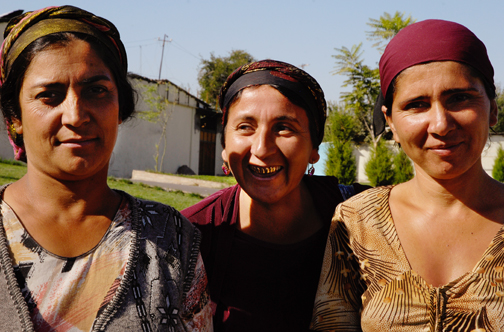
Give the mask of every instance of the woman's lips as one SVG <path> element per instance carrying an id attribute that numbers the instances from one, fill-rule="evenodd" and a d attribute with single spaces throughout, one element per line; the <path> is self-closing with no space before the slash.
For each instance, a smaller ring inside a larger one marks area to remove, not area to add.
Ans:
<path id="1" fill-rule="evenodd" d="M 256 175 L 263 177 L 269 177 L 274 175 L 278 173 L 283 167 L 279 166 L 263 167 L 259 166 L 249 165 L 249 169 Z"/>
<path id="2" fill-rule="evenodd" d="M 96 138 L 80 138 L 78 139 L 66 139 L 61 141 L 60 140 L 58 145 L 72 146 L 76 147 L 80 147 L 88 145 L 96 141 Z"/>
<path id="3" fill-rule="evenodd" d="M 432 151 L 442 155 L 449 154 L 452 152 L 462 144 L 463 143 L 455 143 L 451 144 L 445 144 L 433 146 L 429 147 L 429 150 L 433 150 Z"/>

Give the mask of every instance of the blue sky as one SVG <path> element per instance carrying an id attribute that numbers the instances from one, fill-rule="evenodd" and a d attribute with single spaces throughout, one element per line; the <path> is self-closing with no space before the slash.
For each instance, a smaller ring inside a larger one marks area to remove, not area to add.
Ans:
<path id="1" fill-rule="evenodd" d="M 326 100 L 337 101 L 342 90 L 343 77 L 332 75 L 334 67 L 334 48 L 347 47 L 363 42 L 365 64 L 376 67 L 380 54 L 370 46 L 374 42 L 366 40 L 367 23 L 370 18 L 378 18 L 385 12 L 393 13 L 398 10 L 419 20 L 434 18 L 455 21 L 468 27 L 484 42 L 495 70 L 495 81 L 504 84 L 504 0 L 419 0 L 415 1 L 401 0 L 378 1 L 374 0 L 223 0 L 144 0 L 140 1 L 122 0 L 96 0 L 57 2 L 45 0 L 23 0 L 19 1 L 4 1 L 0 8 L 0 13 L 6 13 L 16 9 L 33 10 L 52 5 L 72 4 L 109 19 L 118 27 L 127 50 L 130 71 L 151 78 L 158 78 L 161 58 L 162 44 L 161 40 L 166 33 L 171 40 L 165 47 L 161 78 L 167 79 L 197 95 L 198 89 L 197 77 L 201 58 L 209 58 L 211 52 L 218 56 L 227 55 L 234 49 L 244 49 L 257 59 L 271 58 L 288 62 L 298 66 L 306 64 L 305 69 L 319 81 L 326 95 Z"/>

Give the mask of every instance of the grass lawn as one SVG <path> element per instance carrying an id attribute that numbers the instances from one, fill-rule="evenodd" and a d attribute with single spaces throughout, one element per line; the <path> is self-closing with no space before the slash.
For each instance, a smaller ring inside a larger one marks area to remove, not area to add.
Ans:
<path id="1" fill-rule="evenodd" d="M 181 210 L 198 202 L 203 198 L 197 194 L 186 194 L 180 191 L 168 192 L 158 187 L 154 187 L 138 183 L 134 183 L 126 179 L 118 179 L 111 177 L 108 178 L 108 183 L 111 188 L 121 190 L 139 198 L 161 202 L 172 206 L 178 210 Z M 17 180 L 23 176 L 26 172 L 26 166 L 21 163 L 8 160 L 0 160 L 0 185 L 6 184 Z"/>

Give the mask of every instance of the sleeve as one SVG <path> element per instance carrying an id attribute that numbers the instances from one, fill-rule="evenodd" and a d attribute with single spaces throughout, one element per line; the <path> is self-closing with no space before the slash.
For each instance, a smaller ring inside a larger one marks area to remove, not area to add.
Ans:
<path id="1" fill-rule="evenodd" d="M 347 230 L 341 219 L 341 204 L 337 209 L 330 228 L 328 239 L 324 256 L 320 279 L 315 301 L 312 320 L 310 328 L 317 331 L 361 331 L 360 324 L 360 310 L 362 305 L 361 298 L 365 288 L 365 284 L 360 275 L 358 262 L 351 248 Z"/>
<path id="2" fill-rule="evenodd" d="M 182 321 L 185 326 L 187 331 L 202 332 L 209 332 L 213 331 L 212 312 L 210 298 L 208 292 L 208 282 L 201 255 L 198 255 L 197 262 L 195 266 L 193 279 L 189 290 L 186 294 L 182 304 L 182 308 L 183 312 L 181 313 Z"/>

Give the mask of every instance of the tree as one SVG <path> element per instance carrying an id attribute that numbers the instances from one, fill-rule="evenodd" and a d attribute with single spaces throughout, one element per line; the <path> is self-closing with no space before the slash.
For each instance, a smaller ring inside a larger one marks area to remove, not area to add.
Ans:
<path id="1" fill-rule="evenodd" d="M 365 167 L 365 172 L 372 186 L 379 186 L 392 184 L 394 182 L 395 172 L 393 168 L 393 153 L 387 146 L 384 140 L 379 140 L 374 148 L 372 148 L 370 158 Z"/>
<path id="2" fill-rule="evenodd" d="M 373 68 L 365 65 L 362 56 L 362 43 L 351 47 L 349 50 L 347 47 L 335 48 L 337 54 L 332 56 L 336 59 L 335 69 L 332 73 L 346 76 L 343 86 L 351 88 L 351 91 L 342 93 L 341 100 L 345 103 L 345 107 L 351 109 L 360 124 L 359 136 L 353 139 L 355 143 L 359 144 L 360 137 L 366 137 L 365 141 L 372 144 L 375 149 L 377 144 L 381 136 L 375 137 L 373 132 L 372 123 L 372 118 L 374 106 L 380 90 L 379 73 L 378 68 Z M 367 24 L 374 29 L 367 32 L 368 38 L 379 40 L 372 47 L 379 47 L 382 42 L 389 40 L 403 28 L 416 21 L 410 16 L 404 18 L 404 14 L 397 12 L 392 17 L 389 13 L 385 13 L 378 19 L 371 19 Z"/>
<path id="3" fill-rule="evenodd" d="M 497 95 L 496 97 L 496 101 L 498 109 L 498 121 L 496 125 L 492 127 L 493 132 L 504 134 L 504 89 L 498 86 L 496 90 Z"/>
<path id="4" fill-rule="evenodd" d="M 330 141 L 325 166 L 325 174 L 328 175 L 336 176 L 341 184 L 350 184 L 355 182 L 357 169 L 356 162 L 353 151 L 352 137 L 356 136 L 356 123 L 353 116 L 341 110 L 335 105 L 329 105 L 330 114 L 326 122 L 325 137 L 325 141 Z"/>
<path id="5" fill-rule="evenodd" d="M 161 128 L 161 133 L 158 141 L 155 145 L 155 153 L 153 157 L 155 161 L 154 170 L 157 172 L 162 172 L 162 167 L 166 153 L 167 141 L 167 130 L 168 122 L 175 104 L 168 100 L 169 86 L 167 86 L 163 94 L 159 92 L 160 85 L 156 84 L 157 85 L 145 85 L 144 101 L 148 105 L 149 109 L 146 111 L 139 112 L 139 117 L 147 121 L 158 124 Z M 162 144 L 162 152 L 159 151 Z"/>
<path id="6" fill-rule="evenodd" d="M 367 31 L 368 39 L 378 41 L 372 46 L 378 48 L 382 53 L 386 45 L 381 45 L 384 41 L 388 42 L 390 40 L 402 29 L 410 24 L 414 23 L 416 20 L 409 15 L 408 17 L 404 18 L 404 13 L 399 13 L 397 10 L 393 16 L 386 12 L 378 19 L 373 19 L 371 18 L 367 24 L 369 26 L 374 29 L 371 31 Z"/>
<path id="7" fill-rule="evenodd" d="M 353 139 L 356 144 L 362 143 L 360 139 L 368 137 L 375 147 L 379 137 L 375 137 L 372 128 L 372 123 L 373 116 L 372 111 L 379 92 L 380 85 L 378 68 L 373 69 L 368 66 L 363 64 L 361 47 L 362 43 L 358 45 L 354 45 L 351 49 L 344 47 L 340 49 L 335 49 L 339 54 L 333 56 L 336 60 L 336 64 L 334 73 L 348 76 L 344 82 L 343 87 L 352 87 L 351 92 L 342 92 L 341 97 L 346 109 L 355 116 L 358 124 L 358 134 Z"/>
<path id="8" fill-rule="evenodd" d="M 499 146 L 497 158 L 495 159 L 493 168 L 492 173 L 493 178 L 501 182 L 504 182 L 504 149 L 500 146 Z"/>
<path id="9" fill-rule="evenodd" d="M 202 100 L 218 109 L 218 96 L 221 87 L 231 73 L 240 66 L 255 61 L 255 60 L 248 52 L 241 50 L 232 50 L 228 57 L 217 57 L 211 52 L 209 60 L 202 59 L 200 65 L 201 67 L 198 76 L 198 82 L 201 88 L 199 95 Z"/>
<path id="10" fill-rule="evenodd" d="M 411 161 L 402 149 L 399 149 L 399 152 L 396 153 L 393 160 L 394 168 L 394 184 L 397 184 L 405 182 L 413 178 L 414 174 L 414 170 Z"/>

